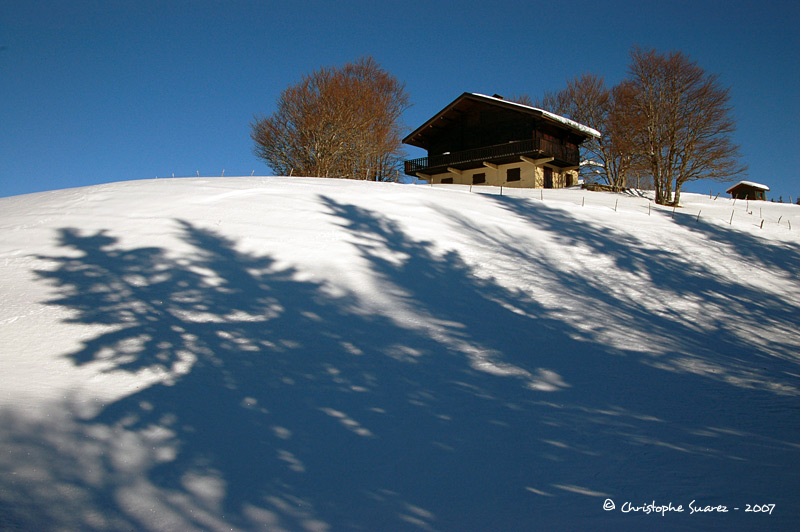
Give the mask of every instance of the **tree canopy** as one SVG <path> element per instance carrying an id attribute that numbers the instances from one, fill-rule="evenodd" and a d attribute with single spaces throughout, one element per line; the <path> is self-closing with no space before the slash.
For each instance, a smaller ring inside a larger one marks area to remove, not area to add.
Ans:
<path id="1" fill-rule="evenodd" d="M 276 112 L 267 117 L 256 117 L 251 126 L 251 138 L 255 141 L 254 152 L 278 174 L 377 180 L 385 180 L 394 176 L 402 154 L 402 130 L 399 117 L 410 104 L 405 85 L 383 69 L 372 57 L 366 57 L 338 68 L 326 67 L 304 76 L 301 81 L 285 89 L 278 99 Z"/>
<path id="2" fill-rule="evenodd" d="M 624 82 L 630 93 L 629 106 L 636 127 L 628 129 L 630 142 L 641 168 L 652 176 L 656 191 L 656 202 L 663 204 L 679 203 L 681 186 L 686 182 L 701 179 L 729 180 L 744 173 L 747 168 L 738 163 L 739 149 L 732 141 L 731 135 L 735 130 L 735 122 L 731 114 L 729 90 L 721 85 L 717 76 L 707 73 L 680 51 L 664 54 L 635 47 L 631 53 L 630 78 Z"/>
<path id="3" fill-rule="evenodd" d="M 582 145 L 585 162 L 582 172 L 586 180 L 603 182 L 615 189 L 641 184 L 641 178 L 655 187 L 657 204 L 678 204 L 682 185 L 688 181 L 703 179 L 730 180 L 745 173 L 746 167 L 739 163 L 739 149 L 732 140 L 735 124 L 729 102 L 729 90 L 721 85 L 718 77 L 708 73 L 681 52 L 661 53 L 636 47 L 632 50 L 628 78 L 609 89 L 600 76 L 587 74 L 568 81 L 567 87 L 555 93 L 546 94 L 538 105 L 569 117 L 596 129 L 603 134 L 599 139 L 589 139 Z"/>

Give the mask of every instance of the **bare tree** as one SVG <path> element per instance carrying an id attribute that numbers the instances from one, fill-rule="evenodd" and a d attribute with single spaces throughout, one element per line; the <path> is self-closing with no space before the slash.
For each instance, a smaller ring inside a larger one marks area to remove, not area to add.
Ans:
<path id="1" fill-rule="evenodd" d="M 746 172 L 746 167 L 738 163 L 740 149 L 730 140 L 735 128 L 729 103 L 729 91 L 721 86 L 717 76 L 708 74 L 681 52 L 662 54 L 636 47 L 631 51 L 630 79 L 622 84 L 626 93 L 627 119 L 631 121 L 627 129 L 626 144 L 635 157 L 640 169 L 649 173 L 655 185 L 657 204 L 679 204 L 681 185 L 688 181 L 703 179 L 729 180 Z"/>
<path id="2" fill-rule="evenodd" d="M 507 100 L 512 102 L 531 107 L 535 107 L 534 101 L 529 94 L 525 93 L 519 94 L 515 93 L 510 96 Z"/>
<path id="3" fill-rule="evenodd" d="M 386 180 L 394 176 L 402 155 L 400 116 L 409 105 L 404 84 L 382 69 L 374 59 L 367 57 L 339 68 L 331 67 L 323 68 L 303 77 L 301 81 L 283 91 L 278 99 L 276 112 L 268 117 L 257 117 L 252 125 L 251 138 L 255 141 L 254 152 L 278 174 L 377 180 Z"/>
<path id="4" fill-rule="evenodd" d="M 624 131 L 631 123 L 626 106 L 628 92 L 621 87 L 608 88 L 602 78 L 594 74 L 585 74 L 567 81 L 567 87 L 555 93 L 546 93 L 539 105 L 554 112 L 561 114 L 597 130 L 602 134 L 600 138 L 590 137 L 581 145 L 582 157 L 581 174 L 587 182 L 600 182 L 618 190 L 630 185 L 628 180 L 633 158 L 632 158 Z"/>

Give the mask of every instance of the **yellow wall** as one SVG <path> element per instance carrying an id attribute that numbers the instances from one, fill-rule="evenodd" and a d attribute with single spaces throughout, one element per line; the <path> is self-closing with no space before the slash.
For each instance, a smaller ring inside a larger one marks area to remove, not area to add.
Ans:
<path id="1" fill-rule="evenodd" d="M 537 166 L 524 162 L 519 162 L 501 165 L 496 168 L 487 167 L 465 170 L 459 175 L 449 172 L 431 176 L 430 182 L 434 184 L 441 184 L 444 179 L 452 178 L 452 184 L 472 185 L 474 174 L 484 173 L 487 181 L 482 185 L 493 186 L 501 186 L 517 188 L 544 188 L 544 171 L 542 165 Z M 550 166 L 553 171 L 553 188 L 561 188 L 565 186 L 567 174 L 571 174 L 573 178 L 573 185 L 577 184 L 578 175 L 576 170 L 571 170 L 564 172 L 557 167 Z M 507 169 L 520 168 L 520 181 L 506 182 Z"/>

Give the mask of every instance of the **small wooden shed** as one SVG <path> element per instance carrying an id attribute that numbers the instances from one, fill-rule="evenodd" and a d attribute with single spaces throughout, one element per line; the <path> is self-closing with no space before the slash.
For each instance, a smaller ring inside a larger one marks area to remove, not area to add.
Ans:
<path id="1" fill-rule="evenodd" d="M 766 200 L 766 192 L 770 190 L 768 186 L 750 181 L 741 181 L 726 190 L 726 193 L 729 193 L 733 199 L 764 200 Z"/>

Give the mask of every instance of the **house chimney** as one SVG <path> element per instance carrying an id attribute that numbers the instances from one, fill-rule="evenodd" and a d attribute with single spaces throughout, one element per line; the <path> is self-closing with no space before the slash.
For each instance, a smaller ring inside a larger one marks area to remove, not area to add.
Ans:
<path id="1" fill-rule="evenodd" d="M 493 97 L 493 98 L 497 98 L 498 99 L 504 100 L 503 96 L 502 96 L 498 94 L 494 94 Z"/>

